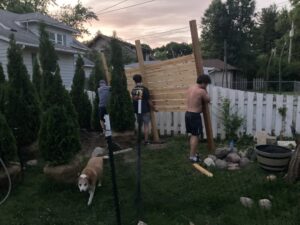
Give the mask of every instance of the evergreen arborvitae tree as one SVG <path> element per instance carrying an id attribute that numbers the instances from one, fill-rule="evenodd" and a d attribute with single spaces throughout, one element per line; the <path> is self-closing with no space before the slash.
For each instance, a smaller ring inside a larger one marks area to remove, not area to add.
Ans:
<path id="1" fill-rule="evenodd" d="M 111 42 L 111 49 L 112 53 L 111 58 L 112 73 L 111 88 L 111 93 L 109 109 L 112 127 L 115 131 L 119 131 L 132 130 L 134 129 L 134 120 L 135 122 L 133 108 L 130 95 L 127 89 L 127 82 L 123 63 L 122 58 L 122 50 L 118 41 L 115 37 Z"/>
<path id="2" fill-rule="evenodd" d="M 0 62 L 0 85 L 4 83 L 5 83 L 5 74 L 4 73 L 2 64 Z"/>
<path id="3" fill-rule="evenodd" d="M 79 133 L 78 126 L 74 122 L 72 118 L 68 115 L 67 110 L 64 106 L 59 105 L 55 105 L 48 109 L 43 116 L 42 123 L 39 136 L 39 148 L 41 151 L 43 158 L 47 161 L 51 162 L 51 165 L 56 165 L 63 164 L 69 162 L 76 153 L 80 150 Z"/>
<path id="4" fill-rule="evenodd" d="M 42 77 L 39 64 L 37 59 L 35 59 L 33 69 L 32 82 L 35 87 L 39 97 L 41 97 L 41 89 Z"/>
<path id="5" fill-rule="evenodd" d="M 42 104 L 44 112 L 42 120 L 41 129 L 39 135 L 39 147 L 45 160 L 49 161 L 53 164 L 61 164 L 67 162 L 80 150 L 79 131 L 79 126 L 76 112 L 69 93 L 64 88 L 60 74 L 60 69 L 57 62 L 57 56 L 53 45 L 49 38 L 44 26 L 42 25 L 40 29 L 40 50 L 39 54 L 40 58 L 42 73 L 42 79 L 41 92 Z"/>
<path id="6" fill-rule="evenodd" d="M 95 99 L 93 101 L 92 119 L 92 128 L 96 131 L 100 131 L 100 132 L 102 131 L 102 127 L 100 126 L 100 122 L 99 105 L 99 98 L 98 93 L 96 90 Z"/>
<path id="7" fill-rule="evenodd" d="M 76 63 L 76 68 L 72 86 L 70 94 L 76 111 L 77 111 L 80 128 L 83 128 L 90 129 L 91 117 L 91 107 L 92 107 L 87 94 L 84 92 L 85 76 L 84 67 L 84 62 L 81 56 L 79 56 Z"/>
<path id="8" fill-rule="evenodd" d="M 40 110 L 38 101 L 37 94 L 34 87 L 29 78 L 27 70 L 23 62 L 22 53 L 21 47 L 17 45 L 14 38 L 13 33 L 10 37 L 10 45 L 7 52 L 8 62 L 7 68 L 9 81 L 8 80 L 7 95 L 6 100 L 7 102 L 5 106 L 4 111 L 7 121 L 11 129 L 12 129 L 17 142 L 18 150 L 20 150 L 20 147 L 28 145 L 35 141 L 37 137 L 40 125 Z"/>
<path id="9" fill-rule="evenodd" d="M 6 163 L 15 159 L 16 157 L 17 148 L 16 144 L 16 140 L 13 134 L 11 129 L 8 125 L 6 120 L 3 114 L 1 112 L 0 114 L 0 158 Z"/>

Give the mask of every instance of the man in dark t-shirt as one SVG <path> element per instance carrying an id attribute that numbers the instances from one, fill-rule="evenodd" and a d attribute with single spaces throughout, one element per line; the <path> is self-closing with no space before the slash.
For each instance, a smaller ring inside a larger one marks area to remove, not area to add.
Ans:
<path id="1" fill-rule="evenodd" d="M 149 144 L 150 143 L 148 139 L 149 133 L 149 123 L 151 119 L 150 117 L 150 113 L 151 107 L 155 112 L 156 110 L 150 98 L 150 94 L 148 89 L 144 86 L 142 84 L 142 78 L 140 74 L 137 74 L 133 76 L 133 80 L 135 81 L 136 86 L 133 88 L 131 93 L 133 102 L 134 111 L 137 116 L 138 114 L 138 100 L 141 100 L 141 106 L 142 122 L 144 126 L 144 138 L 145 144 Z"/>

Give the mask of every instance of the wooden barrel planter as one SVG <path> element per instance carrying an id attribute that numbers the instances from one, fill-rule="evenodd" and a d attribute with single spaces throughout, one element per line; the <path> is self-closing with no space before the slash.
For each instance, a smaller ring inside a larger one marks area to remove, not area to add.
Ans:
<path id="1" fill-rule="evenodd" d="M 279 172 L 287 169 L 288 167 L 289 162 L 291 158 L 292 153 L 291 149 L 286 148 L 284 147 L 273 145 L 258 145 L 255 150 L 257 156 L 257 160 L 261 168 L 271 171 L 277 171 Z"/>

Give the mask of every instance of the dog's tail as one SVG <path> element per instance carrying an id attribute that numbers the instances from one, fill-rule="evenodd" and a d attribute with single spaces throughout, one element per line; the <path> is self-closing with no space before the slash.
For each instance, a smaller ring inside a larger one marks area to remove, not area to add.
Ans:
<path id="1" fill-rule="evenodd" d="M 106 150 L 105 149 L 100 147 L 96 147 L 93 151 L 91 155 L 93 157 L 97 157 L 104 156 L 106 152 Z"/>

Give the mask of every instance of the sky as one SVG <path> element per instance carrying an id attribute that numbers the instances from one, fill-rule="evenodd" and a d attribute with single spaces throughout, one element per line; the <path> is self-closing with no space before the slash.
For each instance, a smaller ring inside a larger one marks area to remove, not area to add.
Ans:
<path id="1" fill-rule="evenodd" d="M 213 0 L 80 0 L 85 7 L 90 7 L 98 16 L 99 20 L 86 24 L 86 27 L 90 30 L 91 35 L 84 37 L 85 41 L 91 39 L 95 34 L 98 31 L 106 35 L 111 36 L 114 30 L 117 32 L 117 36 L 126 41 L 133 43 L 138 39 L 143 43 L 149 44 L 152 48 L 161 46 L 171 41 L 191 43 L 189 27 L 189 20 L 196 20 L 199 27 L 201 19 L 205 11 Z M 258 10 L 275 3 L 281 8 L 289 5 L 289 0 L 256 0 L 256 9 Z M 50 10 L 53 12 L 64 4 L 69 4 L 73 5 L 77 2 L 73 0 L 57 0 L 57 7 Z M 141 4 L 133 7 L 128 7 L 135 4 Z M 201 31 L 201 28 L 199 28 L 199 36 Z M 117 10 L 124 7 L 128 8 Z M 116 5 L 115 8 L 111 6 Z"/>

